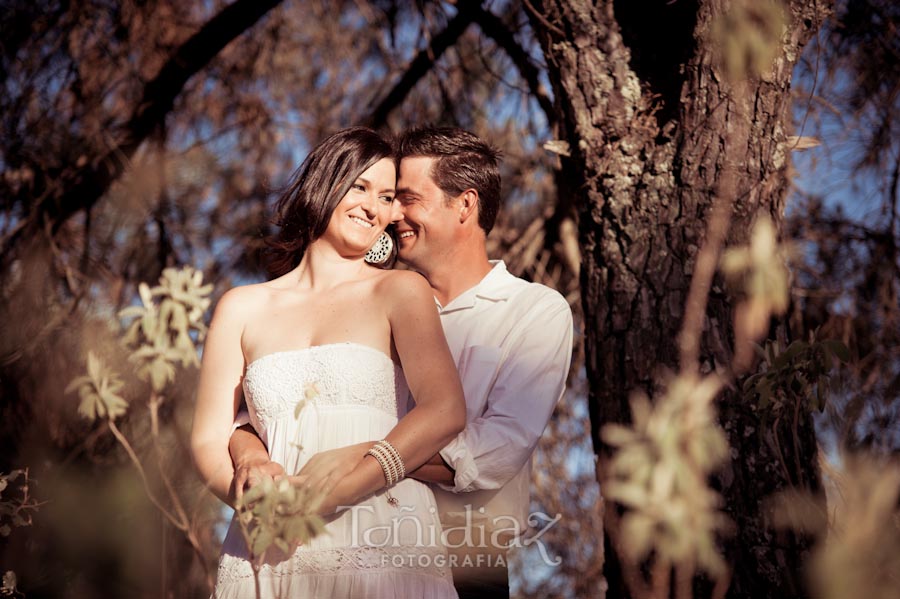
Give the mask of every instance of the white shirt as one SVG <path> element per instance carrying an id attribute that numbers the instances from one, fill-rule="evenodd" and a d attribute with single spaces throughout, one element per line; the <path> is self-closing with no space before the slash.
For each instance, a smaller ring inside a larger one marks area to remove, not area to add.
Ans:
<path id="1" fill-rule="evenodd" d="M 494 267 L 478 284 L 439 309 L 443 327 L 463 385 L 467 407 L 467 428 L 439 453 L 455 471 L 455 485 L 437 485 L 434 490 L 444 527 L 465 524 L 466 503 L 471 505 L 469 518 L 474 525 L 484 524 L 486 529 L 516 529 L 518 534 L 526 531 L 530 497 L 531 456 L 564 390 L 572 353 L 573 323 L 571 309 L 566 301 L 556 290 L 512 276 L 502 261 L 492 261 Z"/>

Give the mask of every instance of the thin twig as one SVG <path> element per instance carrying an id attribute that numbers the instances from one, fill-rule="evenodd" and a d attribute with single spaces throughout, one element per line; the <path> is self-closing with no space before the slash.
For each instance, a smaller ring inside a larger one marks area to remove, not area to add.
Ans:
<path id="1" fill-rule="evenodd" d="M 656 599 L 668 599 L 671 579 L 672 563 L 668 560 L 658 556 L 655 561 L 651 570 L 651 582 L 653 590 L 652 596 Z"/>
<path id="2" fill-rule="evenodd" d="M 537 10 L 528 0 L 523 0 L 526 7 L 547 29 L 554 32 L 562 38 L 566 37 L 565 33 L 558 27 L 549 22 L 544 15 Z"/>
<path id="3" fill-rule="evenodd" d="M 113 420 L 109 419 L 107 423 L 110 429 L 117 440 L 123 447 L 134 465 L 138 471 L 144 485 L 146 493 L 151 501 L 170 522 L 180 530 L 181 526 L 175 518 L 161 503 L 156 497 L 151 488 L 144 469 L 141 463 L 127 439 L 121 432 L 115 424 Z"/>
<path id="4" fill-rule="evenodd" d="M 724 599 L 731 582 L 732 572 L 730 568 L 726 565 L 724 573 L 719 577 L 717 578 L 711 595 L 711 599 Z"/>
<path id="5" fill-rule="evenodd" d="M 630 596 L 637 598 L 644 598 L 649 596 L 651 589 L 643 579 L 635 564 L 629 559 L 620 559 L 619 564 L 622 571 L 622 576 Z M 603 526 L 604 532 L 610 539 L 616 555 L 624 556 L 619 532 L 619 524 L 620 520 L 614 505 L 604 505 L 603 514 Z"/>
<path id="6" fill-rule="evenodd" d="M 793 485 L 793 481 L 786 463 L 778 436 L 778 430 L 781 417 L 777 416 L 774 422 L 771 431 L 775 452 L 783 471 L 786 480 Z"/>
<path id="7" fill-rule="evenodd" d="M 683 372 L 699 372 L 700 342 L 709 294 L 717 267 L 720 252 L 728 232 L 732 210 L 732 199 L 734 188 L 733 166 L 727 164 L 714 203 L 705 241 L 698 254 L 691 279 L 691 283 L 685 309 L 685 319 L 679 339 L 681 368 Z"/>
<path id="8" fill-rule="evenodd" d="M 182 525 L 178 527 L 185 535 L 197 556 L 203 568 L 207 582 L 211 587 L 213 583 L 202 547 L 191 525 L 191 521 L 184 508 L 182 502 L 171 481 L 168 472 L 164 467 L 164 457 L 159 437 L 158 409 L 163 400 L 162 396 L 152 391 L 150 400 L 151 428 L 154 447 L 157 459 L 157 466 L 161 477 L 169 495 L 172 504 L 177 514 L 181 519 Z"/>

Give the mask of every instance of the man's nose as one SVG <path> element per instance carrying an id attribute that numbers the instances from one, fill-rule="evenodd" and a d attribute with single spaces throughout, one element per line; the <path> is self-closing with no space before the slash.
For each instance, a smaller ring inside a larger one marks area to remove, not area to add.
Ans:
<path id="1" fill-rule="evenodd" d="M 405 219 L 405 214 L 403 206 L 401 202 L 395 200 L 392 205 L 391 222 L 395 223 L 399 223 Z"/>

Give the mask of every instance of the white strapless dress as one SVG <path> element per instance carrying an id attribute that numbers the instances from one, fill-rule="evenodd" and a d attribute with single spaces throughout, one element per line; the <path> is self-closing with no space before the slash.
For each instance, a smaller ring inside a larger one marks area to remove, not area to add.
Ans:
<path id="1" fill-rule="evenodd" d="M 404 478 L 389 491 L 400 503 L 396 507 L 389 504 L 384 491 L 326 520 L 326 531 L 288 556 L 272 547 L 260 571 L 261 595 L 267 598 L 456 598 L 445 549 L 441 542 L 441 528 L 432 492 L 426 484 Z M 354 343 L 340 343 L 274 353 L 261 357 L 247 366 L 242 384 L 252 424 L 268 448 L 271 459 L 283 465 L 287 473 L 295 473 L 317 452 L 384 438 L 407 410 L 408 389 L 402 370 L 380 350 Z M 219 563 L 215 597 L 251 599 L 255 596 L 253 573 L 238 524 L 233 520 L 225 538 Z M 295 407 L 311 384 L 318 391 L 295 419 Z"/>

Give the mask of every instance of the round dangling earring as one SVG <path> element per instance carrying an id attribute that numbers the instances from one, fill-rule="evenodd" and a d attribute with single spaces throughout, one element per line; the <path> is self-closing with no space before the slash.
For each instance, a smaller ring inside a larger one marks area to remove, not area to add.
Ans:
<path id="1" fill-rule="evenodd" d="M 379 264 L 385 262 L 390 255 L 393 248 L 393 241 L 389 234 L 385 232 L 383 232 L 375 243 L 366 253 L 364 257 L 365 261 L 371 264 Z"/>

